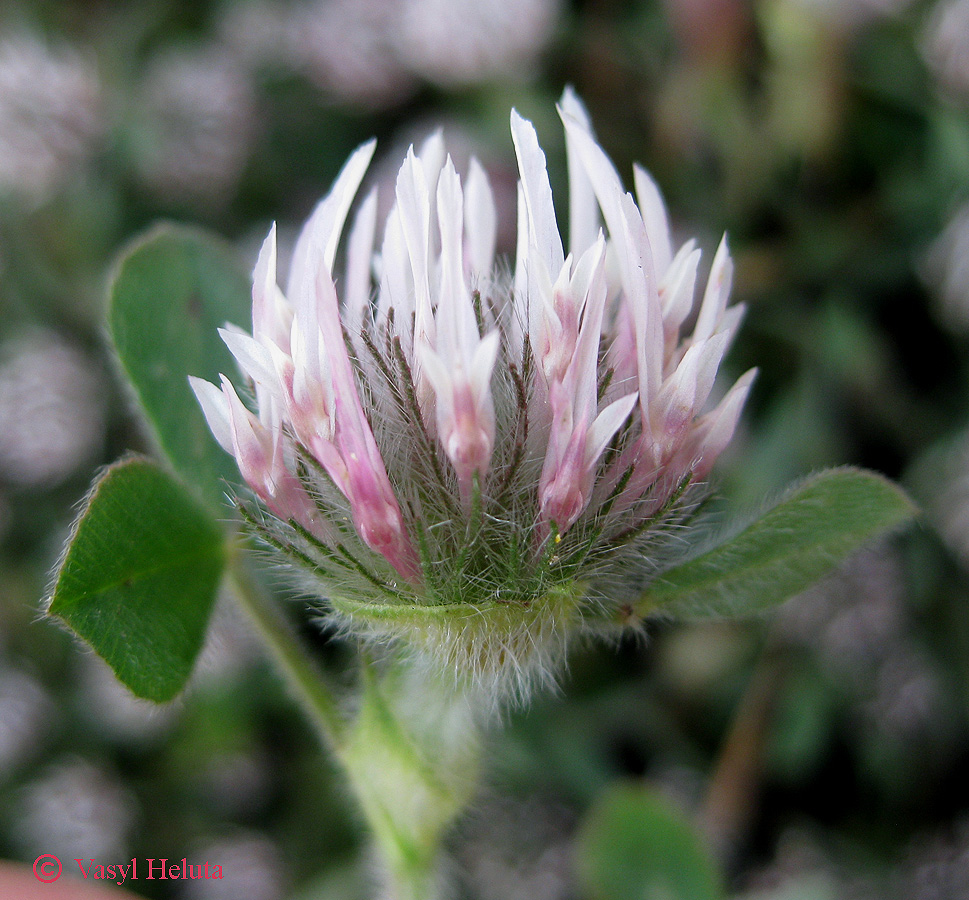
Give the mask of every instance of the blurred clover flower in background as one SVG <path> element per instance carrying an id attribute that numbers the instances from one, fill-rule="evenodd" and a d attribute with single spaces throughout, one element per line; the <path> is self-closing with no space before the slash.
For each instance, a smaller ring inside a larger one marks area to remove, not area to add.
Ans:
<path id="1" fill-rule="evenodd" d="M 566 132 L 570 185 L 569 244 L 562 246 L 544 155 L 531 124 L 512 112 L 511 128 L 520 171 L 517 249 L 513 272 L 495 259 L 496 209 L 484 169 L 472 158 L 463 184 L 438 133 L 408 153 L 396 179 L 396 199 L 377 245 L 377 190 L 364 197 L 350 227 L 338 297 L 334 269 L 343 227 L 374 150 L 372 141 L 356 150 L 306 224 L 295 245 L 286 294 L 277 287 L 275 228 L 262 246 L 254 271 L 252 336 L 230 326 L 222 336 L 253 386 L 258 415 L 252 414 L 224 374 L 221 388 L 195 378 L 192 383 L 213 432 L 271 516 L 240 502 L 242 512 L 264 539 L 313 574 L 317 589 L 350 631 L 379 638 L 401 637 L 447 669 L 487 685 L 495 695 L 525 694 L 533 683 L 553 679 L 571 634 L 599 622 L 613 630 L 624 598 L 643 583 L 672 532 L 696 505 L 696 490 L 731 437 L 755 373 L 750 370 L 708 411 L 717 370 L 742 317 L 742 306 L 727 307 L 733 267 L 724 241 L 717 250 L 690 336 L 681 335 L 694 303 L 700 253 L 693 241 L 674 249 L 663 201 L 649 174 L 636 168 L 634 200 L 593 135 L 585 108 L 567 91 L 559 108 Z"/>
<path id="2" fill-rule="evenodd" d="M 246 74 L 230 53 L 220 48 L 204 48 L 199 50 L 179 49 L 160 54 L 150 64 L 139 90 L 140 114 L 144 119 L 137 163 L 141 180 L 159 195 L 171 199 L 194 199 L 210 206 L 224 203 L 236 186 L 249 156 L 258 121 L 255 94 Z"/>
<path id="3" fill-rule="evenodd" d="M 60 484 L 96 456 L 104 443 L 107 418 L 104 376 L 96 362 L 72 343 L 45 328 L 0 342 L 0 478 L 22 487 Z"/>
<path id="4" fill-rule="evenodd" d="M 0 38 L 0 194 L 10 192 L 40 203 L 76 173 L 76 169 L 92 154 L 98 139 L 106 130 L 103 90 L 96 67 L 77 50 L 67 45 L 49 46 L 40 38 L 25 32 Z"/>
<path id="5" fill-rule="evenodd" d="M 562 0 L 493 0 L 489 5 L 466 0 L 312 0 L 293 4 L 266 2 L 226 5 L 219 24 L 222 39 L 251 65 L 299 71 L 323 93 L 342 102 L 376 110 L 398 104 L 416 94 L 421 79 L 446 89 L 495 80 L 501 82 L 529 80 L 543 52 L 551 43 L 562 14 Z"/>
<path id="6" fill-rule="evenodd" d="M 936 5 L 929 19 L 923 38 L 923 51 L 930 68 L 945 87 L 958 97 L 969 94 L 969 3 L 964 0 L 944 0 Z"/>

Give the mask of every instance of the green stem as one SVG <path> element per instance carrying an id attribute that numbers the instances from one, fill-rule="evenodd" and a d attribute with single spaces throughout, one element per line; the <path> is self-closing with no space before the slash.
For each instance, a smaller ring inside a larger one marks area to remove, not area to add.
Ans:
<path id="1" fill-rule="evenodd" d="M 417 677 L 405 660 L 387 658 L 379 668 L 364 654 L 358 709 L 352 719 L 345 718 L 319 670 L 287 620 L 243 562 L 241 547 L 229 553 L 228 577 L 239 602 L 248 615 L 303 710 L 344 768 L 383 860 L 388 889 L 394 900 L 433 900 L 440 896 L 441 844 L 445 831 L 472 798 L 480 757 L 479 732 L 461 693 L 432 678 Z"/>
<path id="2" fill-rule="evenodd" d="M 343 742 L 347 724 L 340 712 L 336 699 L 324 681 L 320 672 L 288 622 L 257 583 L 251 572 L 244 566 L 238 552 L 230 553 L 229 577 L 234 593 L 268 648 L 271 656 L 293 692 L 299 704 L 317 731 L 323 742 L 333 749 L 339 749 Z"/>

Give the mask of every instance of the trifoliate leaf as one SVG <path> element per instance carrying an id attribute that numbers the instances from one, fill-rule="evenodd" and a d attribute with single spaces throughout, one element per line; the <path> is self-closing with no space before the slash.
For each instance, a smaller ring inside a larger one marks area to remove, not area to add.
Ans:
<path id="1" fill-rule="evenodd" d="M 111 666 L 119 680 L 140 697 L 163 703 L 176 695 L 185 684 L 202 644 L 224 565 L 224 537 L 218 525 L 183 486 L 154 463 L 144 458 L 130 458 L 110 467 L 93 488 L 59 570 L 48 612 L 62 619 Z"/>
<path id="2" fill-rule="evenodd" d="M 702 553 L 658 575 L 633 607 L 639 616 L 661 611 L 678 618 L 730 617 L 751 614 L 771 607 L 809 587 L 871 539 L 912 517 L 916 509 L 902 490 L 877 473 L 849 468 L 824 471 L 795 486 L 755 519 Z"/>
<path id="3" fill-rule="evenodd" d="M 130 380 L 161 449 L 178 473 L 216 509 L 224 509 L 225 482 L 238 483 L 240 479 L 234 460 L 219 447 L 212 436 L 187 379 L 192 374 L 218 384 L 220 372 L 231 376 L 237 365 L 216 330 L 229 322 L 241 325 L 250 323 L 250 282 L 228 246 L 200 231 L 166 224 L 153 229 L 124 252 L 116 266 L 110 290 L 109 327 L 124 370 Z"/>

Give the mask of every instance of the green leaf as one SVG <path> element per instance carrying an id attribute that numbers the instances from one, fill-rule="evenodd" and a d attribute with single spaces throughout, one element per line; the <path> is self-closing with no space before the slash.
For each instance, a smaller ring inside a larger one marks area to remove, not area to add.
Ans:
<path id="1" fill-rule="evenodd" d="M 247 325 L 250 320 L 250 283 L 230 248 L 200 231 L 172 225 L 159 225 L 133 244 L 119 259 L 111 285 L 109 321 L 112 336 L 125 372 L 131 382 L 161 448 L 177 472 L 216 509 L 224 511 L 225 482 L 238 483 L 240 479 L 234 460 L 217 445 L 209 430 L 187 379 L 192 374 L 217 383 L 219 373 L 235 373 L 237 365 L 216 331 L 228 322 Z"/>
<path id="2" fill-rule="evenodd" d="M 822 472 L 793 487 L 752 522 L 706 551 L 658 575 L 633 607 L 639 616 L 661 611 L 679 618 L 695 618 L 739 616 L 759 612 L 803 591 L 871 539 L 912 517 L 916 509 L 902 490 L 880 475 L 864 470 L 841 468 Z"/>
<path id="3" fill-rule="evenodd" d="M 219 526 L 182 485 L 151 461 L 137 456 L 113 465 L 97 482 L 78 521 L 55 582 L 48 613 L 61 618 L 109 664 L 121 682 L 138 696 L 159 702 L 170 700 L 183 688 L 200 649 L 225 562 L 225 539 Z"/>
<path id="4" fill-rule="evenodd" d="M 624 784 L 609 789 L 594 806 L 579 833 L 576 850 L 578 874 L 586 896 L 594 900 L 719 900 L 724 896 L 717 871 L 695 831 L 683 815 L 667 801 L 643 786 Z"/>

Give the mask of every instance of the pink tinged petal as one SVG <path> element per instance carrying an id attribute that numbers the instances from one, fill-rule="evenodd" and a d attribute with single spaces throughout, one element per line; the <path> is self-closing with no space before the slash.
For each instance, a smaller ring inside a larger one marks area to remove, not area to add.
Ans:
<path id="1" fill-rule="evenodd" d="M 430 267 L 429 256 L 430 222 L 431 209 L 429 189 L 423 167 L 411 148 L 398 174 L 396 185 L 397 208 L 400 219 L 401 232 L 410 264 L 410 274 L 414 292 L 415 329 L 414 334 L 415 345 L 427 341 L 433 344 L 435 336 L 430 292 L 429 271 Z M 398 327 L 403 329 L 407 324 L 401 322 Z"/>
<path id="2" fill-rule="evenodd" d="M 727 348 L 727 334 L 720 333 L 704 341 L 689 346 L 674 372 L 667 378 L 659 395 L 654 402 L 658 415 L 661 434 L 656 437 L 674 446 L 683 436 L 687 428 L 704 405 L 713 387 L 718 369 Z"/>
<path id="3" fill-rule="evenodd" d="M 570 527 L 586 508 L 592 495 L 595 473 L 599 458 L 636 405 L 637 395 L 633 393 L 610 404 L 598 414 L 590 427 L 588 416 L 584 414 L 573 417 L 571 403 L 566 389 L 555 386 L 552 396 L 552 402 L 555 412 L 548 450 L 539 488 L 541 510 L 544 522 L 555 522 L 560 534 Z"/>
<path id="4" fill-rule="evenodd" d="M 622 220 L 623 238 L 619 245 L 623 287 L 628 297 L 636 328 L 637 354 L 640 402 L 644 409 L 659 390 L 662 376 L 664 341 L 662 314 L 651 270 L 651 255 L 644 223 L 631 196 L 624 194 L 621 204 L 624 215 Z"/>
<path id="5" fill-rule="evenodd" d="M 274 223 L 260 250 L 253 274 L 253 308 L 252 312 L 253 324 L 252 336 L 262 344 L 275 344 L 288 353 L 290 352 L 290 334 L 294 313 L 292 306 L 277 285 L 276 242 L 276 228 Z"/>
<path id="6" fill-rule="evenodd" d="M 467 271 L 472 277 L 472 283 L 490 275 L 493 268 L 497 236 L 497 213 L 493 195 L 486 172 L 476 158 L 472 157 L 470 161 L 466 187 L 466 198 L 464 215 L 466 260 Z"/>
<path id="7" fill-rule="evenodd" d="M 348 487 L 347 498 L 350 503 L 354 526 L 363 541 L 373 550 L 384 556 L 401 577 L 415 583 L 420 582 L 421 572 L 419 562 L 408 535 L 399 509 L 382 466 L 377 470 L 368 460 L 354 452 L 343 453 Z"/>
<path id="8" fill-rule="evenodd" d="M 462 365 L 450 368 L 439 354 L 426 347 L 422 354 L 422 361 L 436 397 L 438 434 L 443 447 L 455 470 L 463 500 L 469 503 L 471 496 L 472 479 L 475 473 L 482 477 L 489 469 L 494 444 L 495 422 L 493 402 L 490 390 L 490 381 L 498 350 L 498 332 L 492 332 L 479 342 L 470 361 L 470 372 Z"/>
<path id="9" fill-rule="evenodd" d="M 312 282 L 317 262 L 321 258 L 328 270 L 332 271 L 337 248 L 346 218 L 355 196 L 372 158 L 376 142 L 371 140 L 360 147 L 353 153 L 338 175 L 329 193 L 317 206 L 303 227 L 295 245 L 291 270 L 286 293 L 292 301 L 298 286 Z"/>
<path id="10" fill-rule="evenodd" d="M 294 399 L 294 384 L 296 377 L 296 368 L 292 357 L 274 344 L 269 344 L 269 351 L 282 398 L 282 406 L 289 416 L 290 424 L 300 433 L 300 429 L 296 427 L 296 420 L 300 414 Z"/>
<path id="11" fill-rule="evenodd" d="M 746 305 L 741 302 L 725 310 L 718 327 L 716 331 L 717 334 L 724 334 L 726 337 L 726 346 L 729 347 L 739 328 L 741 322 L 746 312 Z"/>
<path id="12" fill-rule="evenodd" d="M 653 255 L 642 214 L 631 196 L 624 192 L 618 175 L 612 163 L 582 123 L 571 117 L 563 116 L 566 131 L 586 169 L 603 213 L 617 257 L 623 291 L 630 308 L 635 326 L 640 402 L 644 410 L 659 389 L 662 369 L 663 341 L 662 315 L 653 265 Z"/>
<path id="13" fill-rule="evenodd" d="M 433 195 L 437 188 L 438 181 L 447 155 L 444 141 L 443 130 L 439 128 L 423 141 L 417 156 L 421 163 L 429 194 Z"/>
<path id="14" fill-rule="evenodd" d="M 647 229 L 653 254 L 654 266 L 658 277 L 662 278 L 669 267 L 673 257 L 671 243 L 670 227 L 666 208 L 660 191 L 653 178 L 640 166 L 634 164 L 634 182 L 640 210 Z"/>
<path id="15" fill-rule="evenodd" d="M 368 546 L 385 556 L 402 577 L 412 580 L 419 578 L 419 565 L 376 442 L 361 405 L 343 335 L 335 286 L 325 264 L 320 259 L 316 275 L 317 319 L 332 378 L 335 430 L 333 442 L 342 461 L 345 474 L 328 453 L 321 460 L 339 486 L 342 477 L 357 531 Z"/>
<path id="16" fill-rule="evenodd" d="M 694 472 L 696 478 L 701 479 L 707 476 L 716 460 L 732 439 L 740 415 L 757 373 L 757 369 L 751 369 L 739 378 L 716 408 L 702 417 L 697 421 L 696 464 Z"/>
<path id="17" fill-rule="evenodd" d="M 591 427 L 586 438 L 585 463 L 592 475 L 599 459 L 615 435 L 631 413 L 639 397 L 636 393 L 632 393 L 609 404 L 598 414 Z"/>
<path id="18" fill-rule="evenodd" d="M 527 207 L 523 188 L 520 181 L 517 186 L 517 209 L 516 258 L 514 281 L 513 313 L 510 324 L 510 342 L 514 357 L 520 357 L 523 351 L 525 334 L 530 333 L 531 309 L 529 290 L 529 266 L 528 261 L 529 229 Z"/>
<path id="19" fill-rule="evenodd" d="M 585 453 L 585 441 L 584 428 L 577 428 L 573 432 L 555 468 L 546 480 L 544 471 L 540 492 L 540 515 L 542 521 L 547 527 L 554 523 L 559 534 L 563 534 L 578 518 L 588 504 L 590 497 L 590 486 L 584 461 Z"/>
<path id="20" fill-rule="evenodd" d="M 277 257 L 276 240 L 276 224 L 274 221 L 261 246 L 253 272 L 253 304 L 252 313 L 254 334 L 271 334 L 275 316 L 274 298 L 277 287 L 276 274 Z"/>
<path id="21" fill-rule="evenodd" d="M 269 388 L 271 392 L 278 393 L 278 381 L 271 353 L 268 348 L 244 332 L 232 326 L 218 329 L 220 336 L 236 360 L 245 375 L 257 384 Z"/>
<path id="22" fill-rule="evenodd" d="M 280 405 L 286 402 L 285 394 L 280 385 L 270 348 L 276 346 L 271 341 L 264 345 L 232 324 L 223 329 L 219 329 L 220 335 L 239 365 L 242 371 L 255 385 L 256 397 L 260 420 L 267 424 L 266 416 L 269 406 L 273 403 Z"/>
<path id="23" fill-rule="evenodd" d="M 386 323 L 390 310 L 394 310 L 397 333 L 401 335 L 405 351 L 410 348 L 410 333 L 409 326 L 414 310 L 412 278 L 403 229 L 398 208 L 394 205 L 386 223 L 378 266 L 379 287 L 377 308 L 378 324 Z"/>
<path id="24" fill-rule="evenodd" d="M 577 258 L 590 246 L 595 242 L 600 222 L 599 210 L 593 188 L 571 138 L 567 135 L 566 147 L 569 184 L 569 251 Z M 571 87 L 566 87 L 559 105 L 560 116 L 567 116 L 579 122 L 591 133 L 592 127 L 587 111 Z"/>
<path id="25" fill-rule="evenodd" d="M 479 341 L 471 359 L 469 378 L 469 382 L 476 405 L 481 406 L 492 403 L 490 388 L 492 374 L 498 353 L 500 340 L 499 332 L 492 331 Z"/>
<path id="26" fill-rule="evenodd" d="M 240 472 L 245 480 L 261 499 L 271 505 L 274 498 L 272 471 L 273 453 L 272 438 L 268 431 L 242 403 L 231 383 L 221 375 L 222 391 L 226 399 L 231 429 L 233 450 Z"/>
<path id="27" fill-rule="evenodd" d="M 580 311 L 577 302 L 573 297 L 570 277 L 571 261 L 570 256 L 565 262 L 550 293 L 543 293 L 532 301 L 541 313 L 535 319 L 531 332 L 532 347 L 546 385 L 562 381 L 574 351 L 578 332 Z"/>
<path id="28" fill-rule="evenodd" d="M 559 111 L 566 131 L 567 146 L 575 159 L 582 165 L 597 199 L 610 234 L 613 238 L 619 240 L 623 233 L 621 199 L 625 194 L 620 177 L 611 161 L 596 141 L 587 122 L 581 121 L 570 115 L 564 109 Z M 652 255 L 650 255 L 650 267 L 652 262 Z"/>
<path id="29" fill-rule="evenodd" d="M 693 307 L 697 268 L 701 255 L 700 251 L 695 248 L 695 242 L 691 240 L 684 245 L 674 258 L 661 281 L 659 290 L 663 307 L 664 330 L 668 347 L 678 341 L 680 329 Z"/>
<path id="30" fill-rule="evenodd" d="M 628 299 L 622 294 L 618 300 L 613 317 L 613 321 L 606 339 L 606 358 L 608 367 L 613 371 L 611 386 L 620 386 L 628 382 L 638 380 L 638 359 L 636 326 Z"/>
<path id="31" fill-rule="evenodd" d="M 528 217 L 530 240 L 529 255 L 530 261 L 543 263 L 547 277 L 551 278 L 560 271 L 564 262 L 564 254 L 555 216 L 551 189 L 546 168 L 546 158 L 538 143 L 534 127 L 513 110 L 511 114 L 511 129 L 518 162 Z M 531 260 L 532 253 L 539 257 L 535 260 Z"/>
<path id="32" fill-rule="evenodd" d="M 347 255 L 344 297 L 344 318 L 349 332 L 354 335 L 371 322 L 372 265 L 377 219 L 377 189 L 373 188 L 362 203 L 353 221 L 347 244 Z"/>
<path id="33" fill-rule="evenodd" d="M 685 438 L 698 410 L 698 370 L 703 348 L 694 345 L 687 351 L 679 365 L 666 381 L 650 408 L 650 437 L 653 446 L 651 464 L 659 465 L 667 461 Z"/>
<path id="34" fill-rule="evenodd" d="M 695 407 L 697 413 L 701 410 L 709 397 L 713 387 L 720 364 L 725 355 L 729 345 L 729 333 L 724 331 L 716 334 L 702 343 L 693 345 L 698 351 L 698 357 L 696 379 L 696 394 Z"/>
<path id="35" fill-rule="evenodd" d="M 333 434 L 335 403 L 329 351 L 324 344 L 316 290 L 312 282 L 301 281 L 295 296 L 295 316 L 291 338 L 293 369 L 290 411 L 290 417 L 299 439 L 312 448 L 317 439 L 329 440 Z M 337 313 L 337 332 L 342 345 L 342 331 Z M 317 265 L 322 265 L 322 259 L 317 259 Z"/>
<path id="36" fill-rule="evenodd" d="M 719 246 L 713 261 L 709 278 L 701 306 L 693 336 L 695 341 L 704 340 L 716 331 L 724 314 L 732 284 L 733 264 L 729 254 L 726 237 L 725 235 Z"/>
<path id="37" fill-rule="evenodd" d="M 586 417 L 593 415 L 597 400 L 598 378 L 598 355 L 607 289 L 605 273 L 605 242 L 601 232 L 596 242 L 588 249 L 578 263 L 572 282 L 573 294 L 582 297 L 581 323 L 568 373 L 568 383 L 574 397 L 573 401 L 577 416 Z"/>
<path id="38" fill-rule="evenodd" d="M 252 305 L 253 335 L 259 341 L 272 341 L 288 351 L 288 339 L 292 318 L 292 311 L 277 285 L 277 275 L 276 226 L 274 222 L 261 247 L 253 273 Z"/>
<path id="39" fill-rule="evenodd" d="M 465 363 L 480 339 L 470 294 L 464 278 L 463 247 L 464 202 L 460 181 L 449 156 L 440 176 L 437 193 L 437 207 L 441 249 L 439 265 L 440 279 L 436 323 L 437 349 L 449 363 Z"/>
<path id="40" fill-rule="evenodd" d="M 219 445 L 227 452 L 234 455 L 234 447 L 227 399 L 220 388 L 200 378 L 189 376 L 189 382 L 201 408 L 209 428 Z"/>
<path id="41" fill-rule="evenodd" d="M 294 519 L 314 531 L 319 531 L 315 509 L 298 478 L 286 468 L 282 458 L 281 435 L 277 422 L 275 428 L 267 428 L 242 404 L 230 382 L 222 375 L 223 392 L 227 403 L 234 454 L 241 474 L 254 493 L 277 515 L 284 520 Z"/>
<path id="42" fill-rule="evenodd" d="M 442 436 L 447 454 L 454 466 L 465 493 L 467 493 L 473 474 L 483 476 L 489 468 L 494 439 L 494 416 L 490 404 L 483 411 L 476 402 L 470 385 L 465 379 L 454 385 L 452 415 L 449 431 L 445 433 L 442 428 Z"/>

